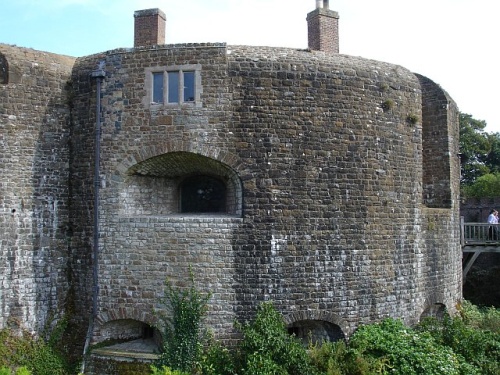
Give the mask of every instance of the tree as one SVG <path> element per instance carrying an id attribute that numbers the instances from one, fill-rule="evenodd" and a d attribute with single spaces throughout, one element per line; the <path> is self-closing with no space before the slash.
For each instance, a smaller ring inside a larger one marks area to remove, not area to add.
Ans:
<path id="1" fill-rule="evenodd" d="M 463 195 L 467 197 L 475 197 L 479 198 L 484 197 L 495 197 L 500 195 L 500 173 L 498 172 L 496 173 L 489 173 L 481 176 L 476 179 L 473 184 L 467 185 L 462 187 Z"/>
<path id="2" fill-rule="evenodd" d="M 459 140 L 462 165 L 461 166 L 461 183 L 464 185 L 470 185 L 478 178 L 483 175 L 490 173 L 490 169 L 487 162 L 498 162 L 498 156 L 500 156 L 500 139 L 496 136 L 492 136 L 485 132 L 486 122 L 483 120 L 476 120 L 471 115 L 460 113 L 459 120 L 460 138 Z M 499 153 L 488 161 L 488 157 L 492 150 L 492 142 L 495 138 L 497 141 L 495 144 Z M 499 168 L 500 164 L 495 165 Z"/>
<path id="3" fill-rule="evenodd" d="M 491 143 L 490 151 L 487 156 L 485 162 L 488 167 L 492 173 L 500 173 L 500 133 L 491 133 L 489 135 L 490 145 Z"/>

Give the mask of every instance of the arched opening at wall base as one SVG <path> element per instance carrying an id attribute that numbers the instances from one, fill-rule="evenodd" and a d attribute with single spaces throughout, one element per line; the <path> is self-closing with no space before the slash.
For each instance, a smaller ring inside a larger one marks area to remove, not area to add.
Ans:
<path id="1" fill-rule="evenodd" d="M 447 310 L 445 305 L 441 303 L 436 303 L 427 307 L 423 312 L 420 317 L 420 321 L 424 320 L 423 319 L 431 317 L 431 318 L 435 318 L 439 320 L 443 319 L 445 315 Z"/>
<path id="2" fill-rule="evenodd" d="M 296 336 L 298 338 L 306 345 L 310 343 L 319 344 L 323 342 L 333 342 L 345 339 L 345 336 L 341 328 L 337 325 L 326 321 L 316 320 L 301 320 L 288 325 L 287 329 L 289 334 Z"/>
<path id="3" fill-rule="evenodd" d="M 160 352 L 162 338 L 158 329 L 146 323 L 131 319 L 120 319 L 105 323 L 100 329 L 101 342 L 94 344 L 95 348 L 91 353 L 103 356 L 119 357 L 138 358 L 154 359 Z"/>

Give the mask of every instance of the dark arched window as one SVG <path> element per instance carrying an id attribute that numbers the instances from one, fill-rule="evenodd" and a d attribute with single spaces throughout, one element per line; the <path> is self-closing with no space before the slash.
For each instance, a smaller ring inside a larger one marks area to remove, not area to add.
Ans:
<path id="1" fill-rule="evenodd" d="M 217 178 L 205 175 L 197 175 L 186 178 L 181 184 L 180 192 L 181 198 L 181 204 L 180 211 L 184 213 L 226 213 L 226 186 L 224 182 Z"/>

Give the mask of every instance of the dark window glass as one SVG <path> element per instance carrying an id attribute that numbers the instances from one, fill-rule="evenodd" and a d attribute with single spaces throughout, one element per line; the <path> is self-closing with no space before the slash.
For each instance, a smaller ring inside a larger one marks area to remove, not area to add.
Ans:
<path id="1" fill-rule="evenodd" d="M 161 71 L 160 73 L 153 73 L 153 97 L 152 99 L 154 103 L 163 103 L 163 99 L 164 79 L 163 80 L 164 75 Z"/>
<path id="2" fill-rule="evenodd" d="M 188 213 L 209 213 L 226 212 L 226 187 L 224 183 L 218 179 L 210 176 L 201 175 L 190 177 L 184 180 L 181 186 L 181 212 Z"/>
<path id="3" fill-rule="evenodd" d="M 184 72 L 184 102 L 191 102 L 195 100 L 195 73 L 192 71 L 187 71 L 189 72 Z"/>
<path id="4" fill-rule="evenodd" d="M 179 101 L 179 72 L 168 72 L 168 103 L 178 103 Z"/>

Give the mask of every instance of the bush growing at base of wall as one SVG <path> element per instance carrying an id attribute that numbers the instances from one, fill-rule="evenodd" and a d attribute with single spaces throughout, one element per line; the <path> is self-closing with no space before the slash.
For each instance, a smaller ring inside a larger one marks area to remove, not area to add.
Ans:
<path id="1" fill-rule="evenodd" d="M 183 372 L 179 370 L 173 370 L 168 367 L 164 366 L 161 369 L 156 367 L 152 367 L 152 371 L 151 375 L 189 375 L 191 374 L 187 372 Z"/>
<path id="2" fill-rule="evenodd" d="M 500 375 L 500 310 L 492 308 L 479 308 L 465 301 L 462 305 L 460 311 L 460 316 L 456 317 L 445 316 L 442 321 L 430 318 L 423 321 L 417 329 L 428 332 L 440 346 L 450 348 L 458 357 L 463 359 L 467 364 L 480 371 L 467 373 L 473 374 L 476 373 L 484 375 Z"/>
<path id="3" fill-rule="evenodd" d="M 54 349 L 43 340 L 35 337 L 24 331 L 21 335 L 15 335 L 7 329 L 0 330 L 0 331 L 0 366 L 11 368 L 25 367 L 34 375 L 64 375 L 68 373 L 67 366 L 63 358 L 56 353 Z"/>
<path id="4" fill-rule="evenodd" d="M 21 367 L 15 370 L 16 371 L 11 371 L 11 369 L 6 367 L 0 367 L 0 375 L 32 375 L 32 373 L 25 367 Z"/>
<path id="5" fill-rule="evenodd" d="M 190 279 L 191 285 L 189 288 L 182 290 L 174 288 L 168 279 L 165 283 L 164 297 L 160 299 L 160 304 L 164 306 L 167 312 L 159 311 L 155 311 L 159 322 L 157 326 L 162 332 L 162 352 L 159 358 L 155 363 L 156 369 L 166 368 L 183 371 L 192 371 L 200 359 L 203 349 L 203 335 L 201 322 L 207 310 L 207 303 L 211 296 L 210 293 L 202 293 L 194 286 L 194 275 L 190 269 Z"/>
<path id="6" fill-rule="evenodd" d="M 295 337 L 288 334 L 284 320 L 280 313 L 275 309 L 272 303 L 264 303 L 259 306 L 255 320 L 250 323 L 237 326 L 243 332 L 243 339 L 239 347 L 240 356 L 239 361 L 242 368 L 239 373 L 247 375 L 288 374 L 307 374 L 312 375 L 317 373 L 311 364 L 311 360 L 303 344 Z"/>
<path id="7" fill-rule="evenodd" d="M 210 347 L 205 351 L 199 374 L 208 375 L 232 375 L 236 374 L 255 375 L 366 375 L 385 374 L 408 375 L 500 375 L 500 331 L 495 331 L 500 325 L 500 310 L 492 309 L 479 309 L 465 302 L 460 315 L 455 317 L 446 316 L 444 320 L 428 319 L 414 328 L 406 326 L 399 320 L 387 319 L 379 323 L 360 326 L 347 342 L 343 341 L 312 344 L 307 348 L 288 334 L 281 316 L 270 303 L 262 304 L 254 322 L 240 326 L 244 337 L 240 345 L 232 352 L 218 344 L 216 348 Z"/>
<path id="8" fill-rule="evenodd" d="M 370 375 L 381 374 L 404 375 L 500 375 L 500 311 L 493 309 L 478 309 L 466 301 L 462 303 L 459 316 L 454 317 L 446 316 L 441 321 L 430 317 L 414 328 L 406 326 L 402 321 L 390 318 L 378 323 L 359 326 L 347 342 L 343 341 L 312 344 L 307 348 L 296 337 L 289 335 L 283 317 L 270 302 L 262 303 L 259 307 L 254 321 L 236 325 L 243 337 L 239 345 L 231 350 L 216 342 L 209 343 L 201 354 L 202 340 L 200 333 L 200 323 L 205 313 L 209 294 L 204 295 L 197 291 L 191 278 L 192 287 L 184 291 L 178 291 L 167 283 L 164 303 L 170 307 L 171 314 L 162 318 L 167 325 L 165 351 L 153 370 L 153 375 L 305 375 Z"/>

